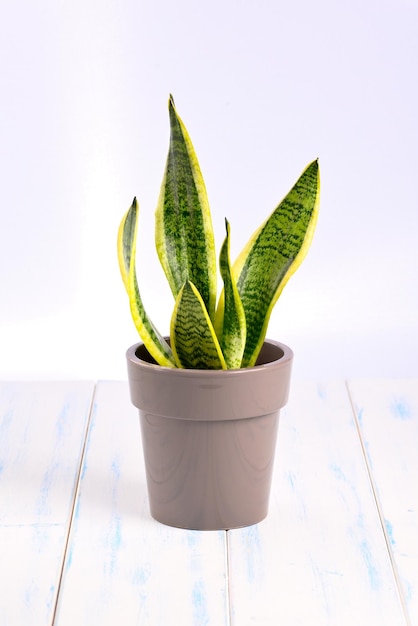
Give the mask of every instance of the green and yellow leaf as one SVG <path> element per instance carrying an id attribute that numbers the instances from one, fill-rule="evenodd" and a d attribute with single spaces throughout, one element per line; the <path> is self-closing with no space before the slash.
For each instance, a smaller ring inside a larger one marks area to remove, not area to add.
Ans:
<path id="1" fill-rule="evenodd" d="M 226 236 L 220 252 L 220 271 L 224 282 L 223 297 L 217 310 L 215 320 L 215 328 L 219 338 L 220 344 L 228 369 L 235 369 L 240 368 L 245 347 L 246 339 L 246 323 L 244 310 L 235 281 L 231 272 L 230 253 L 230 225 L 226 219 Z"/>
<path id="2" fill-rule="evenodd" d="M 139 291 L 135 268 L 136 248 L 139 208 L 135 197 L 132 204 L 123 218 L 118 231 L 118 257 L 120 270 L 125 287 L 128 293 L 132 317 L 139 334 L 152 357 L 161 365 L 169 367 L 175 367 L 175 363 L 170 346 L 159 333 L 146 313 Z"/>
<path id="3" fill-rule="evenodd" d="M 293 187 L 271 215 L 252 236 L 232 267 L 245 313 L 247 328 L 247 336 L 242 367 L 248 367 L 254 365 L 265 338 L 271 312 L 286 283 L 299 266 L 306 255 L 312 240 L 317 220 L 319 205 L 319 191 L 320 185 L 318 160 L 309 164 Z"/>
<path id="4" fill-rule="evenodd" d="M 171 322 L 170 338 L 175 361 L 178 367 L 194 369 L 228 369 L 226 364 L 216 334 L 202 298 L 194 284 L 188 280 L 179 292 L 176 302 Z"/>
<path id="5" fill-rule="evenodd" d="M 158 255 L 174 296 L 176 298 L 184 283 L 189 280 L 195 285 L 202 297 L 211 319 L 214 317 L 216 298 L 216 264 L 215 245 L 209 204 L 205 185 L 195 151 L 186 128 L 177 113 L 172 96 L 170 96 L 169 103 L 170 131 L 170 142 L 165 171 L 156 212 L 156 227 L 155 238 Z"/>

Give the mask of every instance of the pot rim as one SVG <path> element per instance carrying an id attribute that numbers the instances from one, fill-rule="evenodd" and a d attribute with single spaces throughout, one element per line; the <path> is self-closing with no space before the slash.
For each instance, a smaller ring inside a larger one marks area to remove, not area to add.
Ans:
<path id="1" fill-rule="evenodd" d="M 263 345 L 268 344 L 278 348 L 282 353 L 280 357 L 268 362 L 257 364 L 251 367 L 240 368 L 224 370 L 222 369 L 197 369 L 181 368 L 164 366 L 144 360 L 137 356 L 138 349 L 143 346 L 145 347 L 143 342 L 139 342 L 129 347 L 126 353 L 126 358 L 134 365 L 139 365 L 148 369 L 151 371 L 172 372 L 181 377 L 200 377 L 204 376 L 209 378 L 213 377 L 226 376 L 232 377 L 255 371 L 265 370 L 274 367 L 285 367 L 293 360 L 294 354 L 290 347 L 278 341 L 266 338 Z"/>

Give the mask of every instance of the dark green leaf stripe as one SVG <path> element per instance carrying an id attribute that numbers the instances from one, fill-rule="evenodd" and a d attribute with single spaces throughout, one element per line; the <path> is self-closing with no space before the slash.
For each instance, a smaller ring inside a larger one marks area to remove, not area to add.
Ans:
<path id="1" fill-rule="evenodd" d="M 197 369 L 226 369 L 226 365 L 212 324 L 203 301 L 197 289 L 191 282 L 187 281 L 179 292 L 172 318 L 170 338 L 177 367 Z"/>
<path id="2" fill-rule="evenodd" d="M 175 366 L 174 358 L 170 346 L 160 334 L 157 330 L 145 311 L 138 286 L 135 268 L 136 244 L 136 239 L 139 211 L 136 198 L 134 198 L 132 205 L 124 217 L 119 228 L 118 241 L 118 256 L 121 274 L 128 293 L 133 321 L 146 347 L 155 360 L 161 365 L 171 367 Z"/>
<path id="3" fill-rule="evenodd" d="M 164 178 L 156 212 L 156 245 L 158 254 L 175 298 L 187 279 L 196 285 L 212 320 L 214 315 L 216 298 L 216 268 L 215 245 L 207 193 L 196 155 L 191 140 L 183 123 L 177 114 L 172 97 L 170 97 L 169 104 L 170 128 L 170 142 Z"/>
<path id="4" fill-rule="evenodd" d="M 319 195 L 319 171 L 318 162 L 314 161 L 305 170 L 292 189 L 271 215 L 252 237 L 234 265 L 234 274 L 238 276 L 237 285 L 244 308 L 247 325 L 247 338 L 242 367 L 254 365 L 265 336 L 272 309 L 287 281 L 300 264 L 306 253 L 313 235 L 317 215 Z"/>
<path id="5" fill-rule="evenodd" d="M 222 304 L 222 312 L 218 309 L 216 317 L 216 321 L 219 326 L 216 326 L 217 333 L 220 340 L 220 344 L 228 369 L 235 369 L 240 368 L 244 351 L 246 339 L 246 324 L 244 310 L 235 281 L 231 273 L 230 254 L 230 225 L 226 219 L 226 236 L 220 252 L 220 270 L 224 283 L 224 288 Z"/>

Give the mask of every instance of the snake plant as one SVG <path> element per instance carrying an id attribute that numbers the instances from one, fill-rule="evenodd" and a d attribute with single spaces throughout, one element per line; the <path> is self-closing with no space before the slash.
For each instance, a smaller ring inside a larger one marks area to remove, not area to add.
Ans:
<path id="1" fill-rule="evenodd" d="M 168 155 L 156 212 L 155 240 L 157 252 L 175 300 L 171 322 L 169 343 L 156 329 L 146 311 L 139 290 L 136 273 L 136 250 L 139 210 L 136 198 L 122 219 L 118 234 L 118 257 L 121 274 L 129 299 L 133 321 L 147 349 L 156 362 L 162 366 L 201 369 L 233 369 L 254 366 L 264 341 L 271 312 L 287 281 L 299 266 L 306 254 L 312 239 L 317 219 L 319 203 L 319 168 L 317 159 L 308 165 L 290 191 L 252 236 L 232 265 L 230 258 L 230 225 L 226 220 L 226 235 L 220 252 L 219 267 L 224 286 L 217 304 L 217 263 L 211 215 L 204 181 L 192 142 L 185 126 L 178 114 L 171 95 L 169 101 L 170 139 Z"/>

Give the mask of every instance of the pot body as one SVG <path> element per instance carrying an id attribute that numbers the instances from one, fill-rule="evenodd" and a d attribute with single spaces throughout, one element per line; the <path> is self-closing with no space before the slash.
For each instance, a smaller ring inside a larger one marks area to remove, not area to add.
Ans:
<path id="1" fill-rule="evenodd" d="M 128 372 L 131 400 L 139 410 L 147 481 L 151 515 L 158 521 L 176 527 L 201 530 L 231 529 L 257 523 L 267 516 L 280 409 L 287 403 L 293 354 L 286 345 L 269 340 L 264 343 L 256 367 L 233 370 L 191 370 L 161 367 L 155 363 L 143 344 L 135 344 L 127 352 Z"/>

